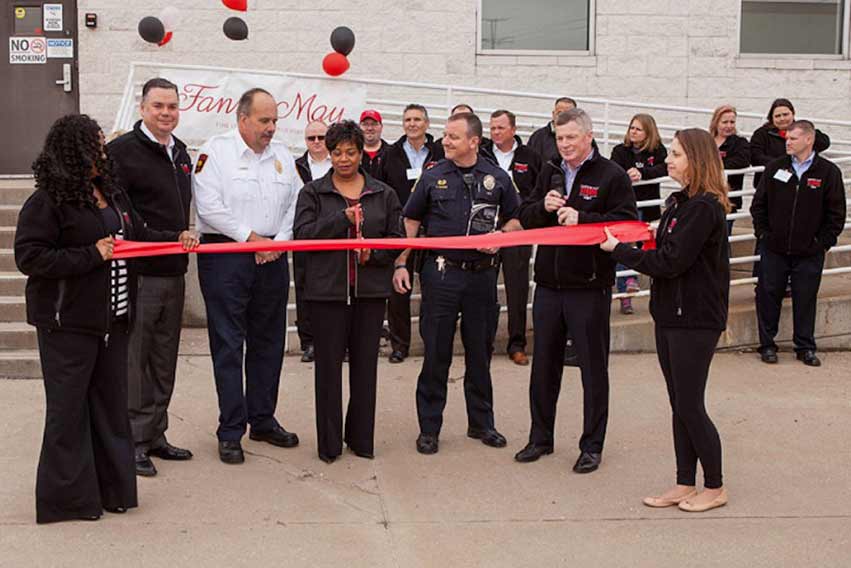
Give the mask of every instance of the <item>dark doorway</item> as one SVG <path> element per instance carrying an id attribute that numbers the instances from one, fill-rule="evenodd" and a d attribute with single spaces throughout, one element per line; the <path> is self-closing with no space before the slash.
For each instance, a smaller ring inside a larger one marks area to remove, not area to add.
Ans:
<path id="1" fill-rule="evenodd" d="M 31 164 L 42 146 L 49 127 L 58 117 L 79 111 L 77 52 L 77 0 L 52 0 L 48 1 L 28 0 L 0 1 L 0 120 L 4 133 L 0 143 L 0 175 L 31 174 Z"/>

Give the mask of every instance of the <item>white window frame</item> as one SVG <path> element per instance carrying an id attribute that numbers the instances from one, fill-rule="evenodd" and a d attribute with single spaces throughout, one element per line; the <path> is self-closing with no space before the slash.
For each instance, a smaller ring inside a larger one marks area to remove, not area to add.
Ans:
<path id="1" fill-rule="evenodd" d="M 589 0 L 588 45 L 588 50 L 537 50 L 515 49 L 482 49 L 482 12 L 483 14 L 482 4 L 483 0 L 477 0 L 476 17 L 476 55 L 499 55 L 522 56 L 526 55 L 533 56 L 572 56 L 593 55 L 595 51 L 596 23 L 596 6 L 597 0 Z M 844 0 L 847 2 L 851 0 Z"/>
<path id="2" fill-rule="evenodd" d="M 762 53 L 743 53 L 741 49 L 741 34 L 743 2 L 752 0 L 738 0 L 737 4 L 736 49 L 737 57 L 744 59 L 782 59 L 805 60 L 840 60 L 849 59 L 849 43 L 851 43 L 851 0 L 842 0 L 843 4 L 843 16 L 842 14 L 843 25 L 841 45 L 841 54 L 772 53 L 768 52 Z"/>

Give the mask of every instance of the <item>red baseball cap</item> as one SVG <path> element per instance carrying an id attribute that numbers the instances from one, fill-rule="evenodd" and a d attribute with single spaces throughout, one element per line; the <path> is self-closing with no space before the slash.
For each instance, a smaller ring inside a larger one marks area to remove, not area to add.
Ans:
<path id="1" fill-rule="evenodd" d="M 381 115 L 377 110 L 369 109 L 365 110 L 361 113 L 359 122 L 363 122 L 366 119 L 372 119 L 379 123 L 383 123 Z"/>

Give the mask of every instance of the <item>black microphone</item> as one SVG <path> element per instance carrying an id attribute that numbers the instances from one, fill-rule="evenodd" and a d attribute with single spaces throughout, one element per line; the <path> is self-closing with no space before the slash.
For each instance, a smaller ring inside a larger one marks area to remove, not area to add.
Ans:
<path id="1" fill-rule="evenodd" d="M 553 174 L 551 178 L 551 189 L 559 192 L 560 194 L 565 195 L 565 191 L 564 178 L 558 174 Z"/>

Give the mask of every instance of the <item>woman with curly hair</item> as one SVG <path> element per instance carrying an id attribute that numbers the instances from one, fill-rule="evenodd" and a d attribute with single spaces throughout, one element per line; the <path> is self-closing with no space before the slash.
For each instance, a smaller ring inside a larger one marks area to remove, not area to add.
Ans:
<path id="1" fill-rule="evenodd" d="M 15 243 L 15 260 L 20 271 L 29 276 L 26 287 L 27 322 L 36 327 L 46 395 L 46 422 L 36 482 L 36 510 L 38 523 L 80 519 L 97 520 L 104 510 L 121 514 L 137 504 L 133 443 L 127 409 L 127 357 L 128 333 L 135 282 L 131 264 L 112 259 L 115 236 L 131 240 L 180 240 L 186 249 L 197 247 L 197 236 L 191 232 L 151 231 L 135 213 L 126 194 L 114 182 L 101 128 L 87 115 L 68 115 L 56 121 L 49 131 L 44 148 L 33 165 L 36 189 L 19 213 Z"/>

